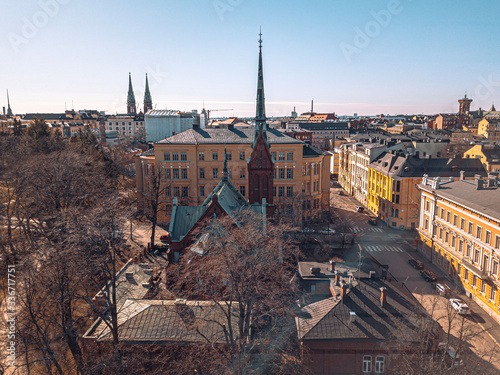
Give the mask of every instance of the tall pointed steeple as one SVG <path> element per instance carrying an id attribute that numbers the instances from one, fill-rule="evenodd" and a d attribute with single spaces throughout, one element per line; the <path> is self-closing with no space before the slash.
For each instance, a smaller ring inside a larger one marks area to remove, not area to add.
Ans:
<path id="1" fill-rule="evenodd" d="M 151 95 L 150 92 L 149 88 L 147 72 L 146 75 L 146 83 L 145 87 L 144 104 L 144 113 L 153 108 Z"/>
<path id="2" fill-rule="evenodd" d="M 13 113 L 10 106 L 10 102 L 8 90 L 7 91 L 7 97 L 8 103 L 7 116 L 13 116 Z"/>
<path id="3" fill-rule="evenodd" d="M 136 107 L 135 96 L 133 91 L 130 71 L 129 73 L 129 84 L 127 102 L 127 114 L 131 115 L 135 115 L 137 113 L 136 111 Z"/>
<path id="4" fill-rule="evenodd" d="M 267 143 L 267 135 L 266 131 L 267 129 L 266 122 L 265 107 L 264 84 L 263 75 L 262 52 L 262 34 L 260 30 L 259 37 L 259 59 L 258 74 L 257 95 L 255 127 L 255 131 L 254 144 L 262 128 L 263 135 Z"/>

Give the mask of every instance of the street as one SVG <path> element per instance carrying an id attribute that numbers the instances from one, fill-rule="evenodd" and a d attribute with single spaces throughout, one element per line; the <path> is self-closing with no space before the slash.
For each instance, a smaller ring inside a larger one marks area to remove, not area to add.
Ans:
<path id="1" fill-rule="evenodd" d="M 390 276 L 398 281 L 402 282 L 433 318 L 439 323 L 446 333 L 448 329 L 453 337 L 451 341 L 462 347 L 463 357 L 476 368 L 486 369 L 491 367 L 488 373 L 494 373 L 500 369 L 500 327 L 488 314 L 464 295 L 460 287 L 419 252 L 417 252 L 415 244 L 416 232 L 393 229 L 382 224 L 377 219 L 377 225 L 368 225 L 368 219 L 375 216 L 365 208 L 364 213 L 357 212 L 355 207 L 360 205 L 355 199 L 347 195 L 338 195 L 339 187 L 332 187 L 331 192 L 331 200 L 337 225 L 345 231 L 355 233 L 356 237 L 356 243 L 345 256 L 351 259 L 361 252 L 363 256 L 368 254 L 382 264 L 387 265 Z M 447 298 L 438 295 L 432 284 L 424 280 L 420 275 L 420 271 L 413 268 L 407 261 L 412 258 L 422 261 L 426 269 L 433 271 L 436 275 L 439 283 L 444 283 L 452 289 L 454 296 L 460 298 L 468 303 L 472 311 L 471 316 L 463 317 L 457 314 L 451 307 Z"/>

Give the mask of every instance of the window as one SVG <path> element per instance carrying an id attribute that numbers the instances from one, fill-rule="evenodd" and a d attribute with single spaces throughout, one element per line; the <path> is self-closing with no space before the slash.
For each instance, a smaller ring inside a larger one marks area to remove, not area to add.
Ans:
<path id="1" fill-rule="evenodd" d="M 450 223 L 451 221 L 451 213 L 452 212 L 448 211 L 446 213 L 446 221 Z"/>
<path id="2" fill-rule="evenodd" d="M 375 373 L 384 373 L 385 371 L 385 357 L 383 356 L 377 356 L 375 362 Z"/>
<path id="3" fill-rule="evenodd" d="M 218 153 L 219 152 L 215 151 L 213 152 L 212 153 L 212 160 L 217 161 L 218 159 Z"/>
<path id="4" fill-rule="evenodd" d="M 472 245 L 468 244 L 466 246 L 466 256 L 470 258 L 471 254 L 471 246 Z"/>
<path id="5" fill-rule="evenodd" d="M 469 270 L 465 268 L 464 269 L 464 281 L 468 282 L 469 280 Z"/>
<path id="6" fill-rule="evenodd" d="M 245 159 L 245 153 L 244 151 L 240 151 L 239 155 L 239 159 L 240 161 L 244 161 Z"/>
<path id="7" fill-rule="evenodd" d="M 472 287 L 477 287 L 477 275 L 473 274 L 472 277 Z"/>
<path id="8" fill-rule="evenodd" d="M 246 191 L 245 191 L 246 189 L 244 188 L 247 188 L 243 185 L 244 186 L 240 186 L 239 188 L 241 195 L 245 196 Z"/>
<path id="9" fill-rule="evenodd" d="M 169 180 L 171 179 L 171 171 L 170 169 L 166 169 L 166 179 Z"/>
<path id="10" fill-rule="evenodd" d="M 482 295 L 483 294 L 484 295 L 486 291 L 486 283 L 483 279 L 481 282 L 481 287 L 480 291 Z"/>
<path id="11" fill-rule="evenodd" d="M 480 239 L 481 241 L 482 235 L 482 227 L 477 226 L 476 229 L 476 238 Z"/>
<path id="12" fill-rule="evenodd" d="M 452 236 L 451 241 L 451 247 L 454 248 L 456 247 L 456 236 Z"/>
<path id="13" fill-rule="evenodd" d="M 440 227 L 439 230 L 439 237 L 442 241 L 443 237 L 443 228 Z"/>
<path id="14" fill-rule="evenodd" d="M 245 168 L 241 168 L 243 169 L 240 169 L 240 179 L 244 179 L 245 177 Z"/>
<path id="15" fill-rule="evenodd" d="M 491 232 L 487 230 L 485 230 L 485 237 L 484 242 L 489 245 L 491 244 Z"/>
<path id="16" fill-rule="evenodd" d="M 395 209 L 395 217 L 398 218 L 399 216 L 399 209 Z"/>
<path id="17" fill-rule="evenodd" d="M 280 161 L 284 161 L 285 159 L 285 152 L 283 151 L 279 151 L 279 159 Z"/>
<path id="18" fill-rule="evenodd" d="M 491 286 L 490 290 L 489 299 L 492 303 L 493 302 L 495 301 L 496 289 L 494 286 Z"/>
<path id="19" fill-rule="evenodd" d="M 164 160 L 166 161 L 170 161 L 170 152 L 164 152 Z"/>
<path id="20" fill-rule="evenodd" d="M 427 230 L 429 229 L 429 221 L 427 217 L 425 220 L 424 229 Z"/>
<path id="21" fill-rule="evenodd" d="M 293 169 L 291 168 L 287 168 L 287 179 L 293 179 Z"/>
<path id="22" fill-rule="evenodd" d="M 276 197 L 276 186 L 273 186 L 273 197 Z"/>
<path id="23" fill-rule="evenodd" d="M 205 168 L 200 168 L 199 171 L 199 178 L 201 179 L 205 179 Z"/>
<path id="24" fill-rule="evenodd" d="M 279 186 L 278 189 L 278 195 L 279 197 L 283 197 L 284 195 L 284 186 Z"/>
<path id="25" fill-rule="evenodd" d="M 441 208 L 441 216 L 440 214 L 441 219 L 444 219 L 444 214 L 445 212 L 444 208 Z"/>
<path id="26" fill-rule="evenodd" d="M 188 177 L 187 169 L 186 168 L 182 168 L 184 169 L 181 169 L 181 178 L 183 179 L 187 179 Z"/>
<path id="27" fill-rule="evenodd" d="M 395 203 L 398 204 L 400 203 L 400 195 L 395 195 Z"/>
<path id="28" fill-rule="evenodd" d="M 200 196 L 203 197 L 205 196 L 205 187 L 204 185 L 200 185 L 199 190 L 200 192 Z"/>
<path id="29" fill-rule="evenodd" d="M 283 168 L 279 168 L 279 177 L 277 178 L 282 179 L 286 178 L 285 177 L 285 169 Z"/>
<path id="30" fill-rule="evenodd" d="M 427 199 L 425 202 L 425 211 L 427 211 L 428 213 L 429 209 L 429 202 Z"/>
<path id="31" fill-rule="evenodd" d="M 205 156 L 203 151 L 200 151 L 199 154 L 199 159 L 200 161 L 204 161 L 205 160 Z"/>
<path id="32" fill-rule="evenodd" d="M 461 219 L 460 228 L 461 230 L 465 230 L 465 219 L 463 218 Z"/>
<path id="33" fill-rule="evenodd" d="M 289 197 L 293 197 L 293 186 L 287 186 L 286 189 L 286 196 Z"/>
<path id="34" fill-rule="evenodd" d="M 445 243 L 448 243 L 449 241 L 449 233 L 447 230 L 445 233 Z"/>
<path id="35" fill-rule="evenodd" d="M 173 152 L 172 155 L 172 159 L 173 161 L 177 161 L 179 160 L 179 156 L 178 152 Z"/>
<path id="36" fill-rule="evenodd" d="M 468 227 L 468 232 L 469 234 L 473 234 L 473 223 L 471 222 L 469 222 Z"/>
<path id="37" fill-rule="evenodd" d="M 500 236 L 496 235 L 495 238 L 495 242 L 494 246 L 497 250 L 498 249 L 500 248 Z"/>
<path id="38" fill-rule="evenodd" d="M 185 152 L 181 152 L 181 161 L 187 161 L 187 153 Z"/>
<path id="39" fill-rule="evenodd" d="M 276 157 L 276 152 L 271 152 L 271 155 L 274 161 L 275 160 L 276 161 L 277 160 Z"/>
<path id="40" fill-rule="evenodd" d="M 182 189 L 182 197 L 188 197 L 188 186 L 183 186 Z"/>
<path id="41" fill-rule="evenodd" d="M 214 179 L 218 179 L 218 168 L 213 168 L 213 177 Z"/>
<path id="42" fill-rule="evenodd" d="M 479 263 L 480 253 L 481 252 L 477 249 L 475 249 L 474 260 L 475 263 Z"/>
<path id="43" fill-rule="evenodd" d="M 231 161 L 232 159 L 232 155 L 231 151 L 226 151 L 226 159 L 227 161 Z"/>
<path id="44" fill-rule="evenodd" d="M 400 192 L 400 181 L 396 181 L 396 192 Z"/>
<path id="45" fill-rule="evenodd" d="M 488 255 L 483 255 L 483 262 L 482 267 L 483 271 L 487 272 L 488 270 L 489 259 Z"/>
<path id="46" fill-rule="evenodd" d="M 370 356 L 363 356 L 363 372 L 368 372 L 368 373 L 372 372 L 372 357 Z"/>
<path id="47" fill-rule="evenodd" d="M 287 160 L 289 161 L 293 161 L 293 152 L 287 152 Z"/>
<path id="48" fill-rule="evenodd" d="M 173 178 L 174 180 L 178 180 L 179 178 L 179 169 L 173 169 Z"/>
<path id="49" fill-rule="evenodd" d="M 454 213 L 453 220 L 453 225 L 456 226 L 458 225 L 458 216 L 455 214 Z"/>
<path id="50" fill-rule="evenodd" d="M 165 191 L 166 198 L 167 197 L 171 197 L 171 186 L 166 186 Z"/>
<path id="51" fill-rule="evenodd" d="M 174 189 L 174 197 L 180 197 L 180 188 L 177 186 L 175 186 Z"/>
<path id="52" fill-rule="evenodd" d="M 499 264 L 497 260 L 493 260 L 492 265 L 491 273 L 496 276 L 498 276 L 498 274 Z"/>
<path id="53" fill-rule="evenodd" d="M 458 250 L 462 255 L 463 253 L 463 246 L 464 242 L 461 240 L 459 240 L 458 246 Z"/>

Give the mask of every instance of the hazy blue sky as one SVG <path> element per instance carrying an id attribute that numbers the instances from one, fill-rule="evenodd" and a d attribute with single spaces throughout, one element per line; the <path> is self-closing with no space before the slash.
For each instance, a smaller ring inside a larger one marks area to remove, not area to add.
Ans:
<path id="1" fill-rule="evenodd" d="M 473 100 L 472 108 L 489 108 L 493 102 L 500 106 L 500 25 L 498 21 L 500 1 L 362 0 L 150 0 L 146 1 L 114 0 L 0 0 L 0 106 L 6 105 L 5 89 L 9 89 L 12 107 L 15 113 L 34 112 L 58 112 L 71 107 L 104 110 L 110 113 L 125 112 L 128 75 L 131 71 L 137 103 L 142 107 L 145 73 L 149 74 L 152 99 L 158 109 L 201 110 L 204 100 L 206 108 L 234 110 L 211 115 L 253 115 L 255 111 L 259 27 L 262 26 L 267 115 L 287 115 L 296 107 L 299 113 L 309 110 L 311 98 L 315 103 L 315 110 L 351 114 L 456 112 L 465 89 Z"/>

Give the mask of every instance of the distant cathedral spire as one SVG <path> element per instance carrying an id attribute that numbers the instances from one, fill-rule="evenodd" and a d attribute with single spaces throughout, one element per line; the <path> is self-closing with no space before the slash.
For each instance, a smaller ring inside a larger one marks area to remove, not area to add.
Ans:
<path id="1" fill-rule="evenodd" d="M 150 92 L 149 88 L 147 72 L 146 75 L 146 82 L 144 100 L 144 113 L 147 113 L 147 111 L 152 109 L 153 108 L 151 95 Z"/>
<path id="2" fill-rule="evenodd" d="M 255 131 L 254 144 L 261 130 L 267 143 L 266 121 L 265 108 L 264 83 L 263 75 L 262 52 L 262 34 L 260 30 L 259 37 L 259 59 L 258 74 L 257 95 L 255 127 Z"/>
<path id="3" fill-rule="evenodd" d="M 7 97 L 8 103 L 7 116 L 13 116 L 13 113 L 10 106 L 10 102 L 8 90 L 7 91 Z"/>
<path id="4" fill-rule="evenodd" d="M 127 101 L 127 114 L 136 114 L 136 107 L 135 96 L 133 91 L 130 71 L 129 74 L 129 85 Z"/>

